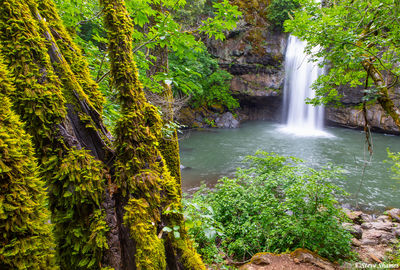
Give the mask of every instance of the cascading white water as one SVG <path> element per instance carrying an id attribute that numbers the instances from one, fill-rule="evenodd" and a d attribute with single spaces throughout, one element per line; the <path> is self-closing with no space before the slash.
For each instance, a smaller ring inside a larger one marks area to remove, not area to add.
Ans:
<path id="1" fill-rule="evenodd" d="M 315 97 L 315 93 L 311 88 L 311 86 L 316 79 L 323 73 L 323 69 L 318 67 L 318 63 L 310 61 L 310 58 L 304 51 L 307 42 L 302 41 L 294 36 L 289 36 L 285 59 L 285 73 L 286 73 L 284 89 L 284 114 L 286 117 L 286 126 L 283 130 L 301 136 L 319 136 L 327 134 L 322 131 L 323 126 L 324 108 L 321 106 L 316 107 L 305 103 L 305 99 Z"/>

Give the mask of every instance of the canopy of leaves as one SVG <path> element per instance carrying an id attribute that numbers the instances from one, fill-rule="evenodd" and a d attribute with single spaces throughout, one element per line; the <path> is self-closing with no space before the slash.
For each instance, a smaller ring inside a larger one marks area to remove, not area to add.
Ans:
<path id="1" fill-rule="evenodd" d="M 187 0 L 186 6 L 182 9 L 180 9 L 174 12 L 175 19 L 185 28 L 192 29 L 190 28 L 195 28 L 205 19 L 213 16 L 213 4 L 219 0 Z"/>

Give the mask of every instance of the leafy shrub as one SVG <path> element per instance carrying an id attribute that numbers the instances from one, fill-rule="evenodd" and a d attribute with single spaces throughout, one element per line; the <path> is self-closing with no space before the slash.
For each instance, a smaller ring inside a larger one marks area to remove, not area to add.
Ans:
<path id="1" fill-rule="evenodd" d="M 400 265 L 400 243 L 399 243 L 392 245 L 393 250 L 390 252 L 386 254 L 386 258 L 384 262 L 387 264 L 391 264 Z"/>
<path id="2" fill-rule="evenodd" d="M 284 157 L 264 152 L 257 152 L 255 156 L 247 157 L 250 168 L 238 170 L 235 178 L 222 178 L 213 190 L 208 190 L 204 187 L 186 202 L 186 215 L 190 223 L 190 232 L 199 247 L 199 252 L 208 260 L 218 259 L 218 252 L 224 253 L 238 260 L 248 259 L 257 252 L 283 252 L 300 248 L 307 248 L 326 258 L 333 260 L 344 258 L 351 253 L 350 242 L 351 236 L 340 224 L 345 220 L 345 216 L 337 204 L 336 195 L 345 193 L 329 181 L 339 176 L 338 170 L 330 168 L 317 170 L 298 164 L 302 161 L 291 157 Z"/>
<path id="3" fill-rule="evenodd" d="M 390 164 L 391 166 L 392 178 L 395 179 L 400 180 L 400 152 L 391 152 L 388 147 L 387 150 L 387 152 L 389 160 L 385 160 L 384 162 Z"/>
<path id="4" fill-rule="evenodd" d="M 232 75 L 220 68 L 217 60 L 213 58 L 207 51 L 204 46 L 202 51 L 194 53 L 194 57 L 179 57 L 175 54 L 169 54 L 170 75 L 173 79 L 173 87 L 175 95 L 188 95 L 192 96 L 191 102 L 194 106 L 218 104 L 224 105 L 229 109 L 237 108 L 239 105 L 238 101 L 232 97 L 230 90 L 230 80 L 232 79 Z"/>
<path id="5" fill-rule="evenodd" d="M 206 191 L 206 187 L 202 186 L 195 196 L 189 200 L 184 198 L 183 202 L 185 210 L 186 225 L 191 235 L 195 240 L 198 252 L 203 255 L 203 260 L 209 264 L 217 262 L 217 263 L 222 262 L 222 258 L 219 253 L 218 246 L 218 239 L 223 238 L 222 230 L 222 226 L 215 218 L 215 214 L 211 205 L 210 196 L 201 197 L 201 195 Z"/>
<path id="6" fill-rule="evenodd" d="M 284 21 L 289 19 L 289 14 L 293 16 L 293 11 L 299 7 L 299 1 L 297 0 L 273 0 L 269 6 L 268 9 L 268 14 L 267 16 L 269 21 L 274 29 L 279 31 L 283 30 L 283 25 Z"/>
<path id="7" fill-rule="evenodd" d="M 389 148 L 386 148 L 389 160 L 384 160 L 384 162 L 390 164 L 391 166 L 390 170 L 391 170 L 393 179 L 400 180 L 400 152 L 391 152 Z M 400 243 L 398 243 L 393 246 L 393 252 L 388 256 L 389 258 L 388 263 L 399 264 L 400 264 Z"/>

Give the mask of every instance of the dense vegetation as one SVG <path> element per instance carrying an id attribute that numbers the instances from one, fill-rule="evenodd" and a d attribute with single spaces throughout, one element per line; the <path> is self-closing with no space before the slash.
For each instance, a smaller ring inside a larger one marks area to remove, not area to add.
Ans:
<path id="1" fill-rule="evenodd" d="M 293 12 L 298 8 L 300 7 L 299 1 L 297 0 L 273 0 L 269 6 L 268 9 L 268 15 L 267 15 L 269 22 L 270 22 L 273 29 L 276 30 L 282 31 L 283 29 L 284 22 L 293 16 Z"/>
<path id="2" fill-rule="evenodd" d="M 44 182 L 39 176 L 39 168 L 35 158 L 30 136 L 24 131 L 23 126 L 19 118 L 11 109 L 11 102 L 8 96 L 15 90 L 9 79 L 2 61 L 0 61 L 0 97 L 1 101 L 0 108 L 0 220 L 0 269 L 55 269 L 54 250 L 54 241 L 51 231 L 51 226 L 48 222 L 50 214 L 46 206 L 46 191 L 44 187 Z"/>
<path id="3" fill-rule="evenodd" d="M 0 10 L 0 52 L 9 74 L 2 72 L 1 88 L 12 104 L 3 103 L 1 121 L 3 135 L 1 152 L 2 166 L 1 173 L 2 189 L 15 188 L 10 194 L 2 194 L 1 206 L 3 235 L 0 253 L 2 269 L 52 268 L 54 250 L 58 268 L 64 269 L 159 269 L 178 264 L 187 269 L 205 269 L 187 236 L 180 212 L 180 179 L 173 177 L 173 168 L 161 155 L 158 142 L 161 138 L 162 121 L 156 108 L 146 101 L 139 80 L 132 53 L 132 25 L 123 1 L 102 2 L 109 49 L 111 76 L 122 116 L 117 123 L 116 140 L 112 139 L 101 119 L 104 99 L 98 89 L 97 83 L 91 79 L 88 66 L 80 50 L 58 16 L 54 3 L 50 1 L 1 1 Z M 48 191 L 52 225 L 48 224 L 43 183 L 41 179 L 45 180 Z M 179 238 L 162 231 L 163 226 L 179 226 Z M 31 137 L 40 170 L 37 170 L 30 144 Z M 20 116 L 29 137 L 21 129 L 22 125 L 9 109 Z M 50 233 L 50 227 L 54 227 L 55 249 Z M 170 157 L 179 155 L 175 151 Z"/>
<path id="4" fill-rule="evenodd" d="M 194 58 L 184 57 L 179 57 L 174 54 L 170 54 L 170 70 L 171 74 L 174 79 L 173 84 L 174 85 L 173 89 L 176 96 L 181 97 L 187 95 L 191 95 L 190 106 L 197 107 L 203 105 L 210 105 L 219 104 L 228 108 L 229 109 L 237 108 L 239 105 L 238 101 L 232 97 L 230 90 L 230 86 L 229 82 L 232 77 L 228 72 L 220 69 L 217 60 L 212 58 L 205 48 L 200 52 L 196 53 Z"/>
<path id="5" fill-rule="evenodd" d="M 343 195 L 343 191 L 330 182 L 340 176 L 339 171 L 331 168 L 316 170 L 302 165 L 300 160 L 290 157 L 285 157 L 258 151 L 256 156 L 248 156 L 246 168 L 238 170 L 235 178 L 222 178 L 213 190 L 209 190 L 204 187 L 193 195 L 186 203 L 185 211 L 189 222 L 190 233 L 197 243 L 199 251 L 208 262 L 217 261 L 221 252 L 238 261 L 244 261 L 258 252 L 282 252 L 293 250 L 297 248 L 306 248 L 332 260 L 347 258 L 351 255 L 350 244 L 351 234 L 342 227 L 341 223 L 346 219 L 337 202 L 336 197 Z"/>

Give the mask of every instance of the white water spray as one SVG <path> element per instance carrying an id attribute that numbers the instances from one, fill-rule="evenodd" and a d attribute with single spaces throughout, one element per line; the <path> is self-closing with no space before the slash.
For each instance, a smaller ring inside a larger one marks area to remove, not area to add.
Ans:
<path id="1" fill-rule="evenodd" d="M 323 73 L 323 69 L 319 68 L 317 63 L 311 61 L 310 56 L 303 52 L 307 43 L 294 36 L 289 37 L 285 60 L 285 73 L 286 73 L 284 89 L 284 110 L 286 117 L 286 126 L 283 131 L 300 136 L 324 136 L 329 135 L 322 131 L 323 126 L 324 110 L 323 106 L 315 106 L 305 103 L 306 98 L 315 98 L 315 93 L 311 86 L 316 79 Z"/>

